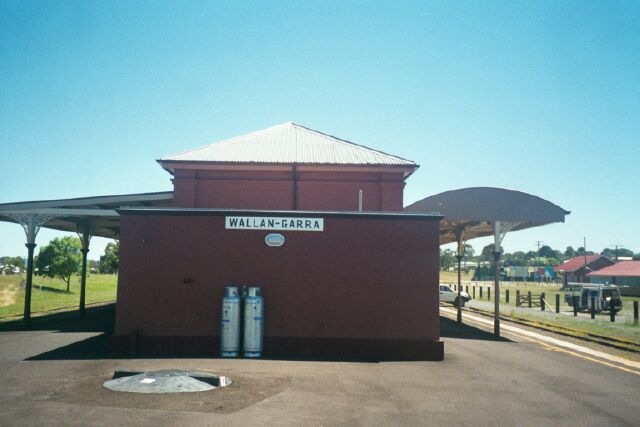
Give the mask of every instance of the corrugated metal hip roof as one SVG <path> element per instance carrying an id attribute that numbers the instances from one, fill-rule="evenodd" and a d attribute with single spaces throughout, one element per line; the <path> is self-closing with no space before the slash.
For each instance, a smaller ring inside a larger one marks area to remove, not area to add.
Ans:
<path id="1" fill-rule="evenodd" d="M 161 158 L 159 162 L 192 162 L 282 164 L 360 165 L 419 167 L 415 162 L 369 148 L 347 141 L 292 123 L 287 123 L 266 129 Z"/>

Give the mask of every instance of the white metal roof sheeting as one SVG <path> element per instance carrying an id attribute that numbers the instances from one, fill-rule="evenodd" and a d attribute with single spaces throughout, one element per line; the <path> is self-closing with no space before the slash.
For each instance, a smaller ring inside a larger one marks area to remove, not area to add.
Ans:
<path id="1" fill-rule="evenodd" d="M 160 159 L 160 161 L 229 163 L 304 164 L 360 165 L 410 166 L 416 167 L 415 162 L 372 149 L 319 132 L 290 122 L 204 146 Z"/>

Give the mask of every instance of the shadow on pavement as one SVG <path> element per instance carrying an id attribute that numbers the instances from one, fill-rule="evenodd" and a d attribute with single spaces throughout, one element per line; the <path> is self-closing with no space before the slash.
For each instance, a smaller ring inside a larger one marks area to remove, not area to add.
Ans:
<path id="1" fill-rule="evenodd" d="M 441 338 L 454 338 L 459 339 L 482 340 L 492 341 L 511 342 L 513 341 L 503 337 L 495 337 L 493 333 L 474 327 L 464 323 L 464 318 L 462 325 L 458 325 L 456 321 L 443 316 L 440 317 L 441 331 Z"/>
<path id="2" fill-rule="evenodd" d="M 222 358 L 216 355 L 205 353 L 195 353 L 191 354 L 166 352 L 155 354 L 138 354 L 134 356 L 123 354 L 116 354 L 111 351 L 110 344 L 111 335 L 105 333 L 61 347 L 24 359 L 30 361 L 65 360 L 120 359 L 145 359 L 149 360 L 160 359 L 205 359 L 213 361 L 219 359 L 229 360 L 227 358 Z M 344 362 L 367 363 L 380 363 L 382 360 L 367 358 L 343 357 L 280 357 L 276 358 L 266 357 L 261 357 L 260 360 L 302 361 L 325 362 Z"/>
<path id="3" fill-rule="evenodd" d="M 24 359 L 29 361 L 48 360 L 76 360 L 99 359 L 114 359 L 123 358 L 115 355 L 110 352 L 110 334 L 102 334 L 61 347 Z"/>
<path id="4" fill-rule="evenodd" d="M 197 358 L 216 359 L 217 357 L 210 354 L 196 354 L 186 355 L 182 354 L 142 355 L 131 356 L 111 353 L 110 340 L 113 333 L 115 313 L 115 304 L 109 304 L 104 306 L 88 308 L 86 317 L 79 318 L 77 312 L 55 314 L 34 318 L 30 330 L 41 331 L 76 332 L 95 332 L 99 334 L 31 357 L 26 360 L 75 360 L 98 359 L 128 359 L 132 358 L 149 359 L 172 358 Z M 510 342 L 505 338 L 497 338 L 491 333 L 466 324 L 458 325 L 454 320 L 440 316 L 441 338 L 448 338 Z M 309 357 L 262 358 L 268 360 L 289 360 L 293 361 L 344 362 L 377 363 L 383 360 L 359 357 Z M 25 330 L 21 320 L 17 320 L 0 324 L 0 331 L 16 331 Z"/>
<path id="5" fill-rule="evenodd" d="M 182 359 L 187 358 L 216 360 L 219 356 L 208 353 L 195 353 L 191 354 L 163 352 L 162 354 L 138 354 L 134 356 L 113 353 L 111 349 L 111 337 L 114 331 L 115 311 L 115 303 L 103 306 L 88 308 L 84 318 L 80 318 L 77 312 L 53 314 L 32 319 L 32 325 L 29 331 L 76 332 L 95 332 L 99 334 L 28 358 L 29 361 L 58 360 L 118 359 L 164 359 L 171 358 Z M 261 360 L 289 360 L 293 361 L 346 362 L 377 363 L 381 361 L 376 359 L 359 357 L 303 357 L 286 357 L 278 358 L 262 357 Z M 4 331 L 26 331 L 21 320 L 0 323 L 0 333 Z M 47 335 L 37 338 L 46 341 Z"/>
<path id="6" fill-rule="evenodd" d="M 13 320 L 0 323 L 0 332 L 7 331 L 48 331 L 71 332 L 103 332 L 111 334 L 113 332 L 115 315 L 115 303 L 100 306 L 90 307 L 86 308 L 86 316 L 80 319 L 78 311 L 54 313 L 31 318 L 31 327 L 25 328 L 22 319 Z"/>
<path id="7" fill-rule="evenodd" d="M 32 357 L 25 360 L 47 360 L 102 359 L 115 358 L 109 353 L 110 337 L 114 331 L 115 304 L 104 305 L 86 308 L 86 317 L 80 318 L 77 311 L 70 312 L 54 313 L 32 318 L 31 328 L 25 328 L 22 319 L 0 323 L 0 333 L 11 331 L 45 331 L 69 333 L 89 333 L 94 332 L 100 334 Z M 48 335 L 42 335 L 37 339 L 46 340 Z"/>

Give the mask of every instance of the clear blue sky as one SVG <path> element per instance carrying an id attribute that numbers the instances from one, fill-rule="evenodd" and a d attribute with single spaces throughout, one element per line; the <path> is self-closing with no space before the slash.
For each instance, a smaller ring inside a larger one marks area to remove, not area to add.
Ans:
<path id="1" fill-rule="evenodd" d="M 487 2 L 233 1 L 38 2 L 0 1 L 0 202 L 171 190 L 170 176 L 153 161 L 161 156 L 289 121 L 417 161 L 422 167 L 407 181 L 405 204 L 442 191 L 471 186 L 495 186 L 521 190 L 548 199 L 572 212 L 565 223 L 507 235 L 505 250 L 532 250 L 537 239 L 555 248 L 580 247 L 584 235 L 589 249 L 599 250 L 614 243 L 640 252 L 640 2 L 594 1 Z M 2 223 L 0 227 L 0 255 L 25 254 L 24 237 L 18 225 Z M 89 257 L 98 258 L 106 241 L 96 238 Z M 58 233 L 43 230 L 37 240 L 41 246 Z M 478 251 L 488 241 L 472 242 Z"/>

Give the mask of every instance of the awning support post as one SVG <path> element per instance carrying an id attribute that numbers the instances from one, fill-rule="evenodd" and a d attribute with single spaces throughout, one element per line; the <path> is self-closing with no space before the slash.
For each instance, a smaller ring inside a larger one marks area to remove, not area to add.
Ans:
<path id="1" fill-rule="evenodd" d="M 458 293 L 457 316 L 457 322 L 460 326 L 462 323 L 462 308 L 461 285 L 461 261 L 463 257 L 462 255 L 456 255 L 458 272 Z"/>
<path id="2" fill-rule="evenodd" d="M 23 320 L 25 328 L 31 327 L 31 302 L 33 271 L 33 266 L 34 250 L 36 246 L 35 240 L 41 226 L 55 216 L 32 213 L 21 213 L 19 214 L 10 214 L 11 217 L 22 226 L 25 232 L 27 242 L 25 244 L 28 250 L 25 294 L 24 311 Z"/>
<path id="3" fill-rule="evenodd" d="M 32 288 L 33 268 L 34 250 L 37 244 L 33 243 L 27 243 L 24 245 L 28 248 L 27 267 L 26 275 L 25 294 L 24 309 L 23 320 L 25 329 L 31 327 L 31 298 Z"/>
<path id="4" fill-rule="evenodd" d="M 500 337 L 500 323 L 499 302 L 500 298 L 499 279 L 499 264 L 501 253 L 499 250 L 493 252 L 494 257 L 495 269 L 494 294 L 494 334 L 496 337 Z"/>
<path id="5" fill-rule="evenodd" d="M 82 262 L 81 279 L 79 310 L 80 317 L 84 317 L 86 313 L 85 309 L 86 289 L 87 263 L 87 257 L 89 250 L 89 246 L 92 235 L 91 234 L 91 227 L 89 222 L 84 222 L 78 226 L 78 233 L 81 243 Z"/>
<path id="6" fill-rule="evenodd" d="M 494 239 L 494 251 L 493 251 L 495 266 L 494 293 L 494 334 L 496 337 L 500 337 L 500 298 L 499 275 L 499 264 L 501 253 L 501 243 L 507 232 L 508 232 L 520 223 L 514 222 L 493 221 Z"/>
<path id="7" fill-rule="evenodd" d="M 456 229 L 457 252 L 456 256 L 458 273 L 457 276 L 458 281 L 457 286 L 458 295 L 457 312 L 457 322 L 460 326 L 462 323 L 462 308 L 461 285 L 461 261 L 463 257 L 463 242 L 462 244 L 463 229 Z"/>

